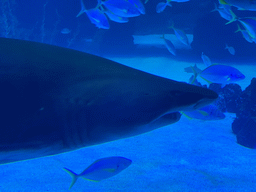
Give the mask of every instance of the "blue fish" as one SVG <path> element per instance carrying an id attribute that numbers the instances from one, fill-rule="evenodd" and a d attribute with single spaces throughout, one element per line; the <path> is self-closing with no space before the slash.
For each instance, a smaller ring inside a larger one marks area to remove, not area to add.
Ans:
<path id="1" fill-rule="evenodd" d="M 78 17 L 84 13 L 86 13 L 86 14 L 91 22 L 92 23 L 96 25 L 96 27 L 105 29 L 109 29 L 110 27 L 108 20 L 106 16 L 99 8 L 100 4 L 98 2 L 98 6 L 97 4 L 96 8 L 91 9 L 87 10 L 86 9 L 84 5 L 83 0 L 81 0 L 81 10 L 78 14 L 77 17 Z"/>
<path id="2" fill-rule="evenodd" d="M 162 38 L 164 39 L 165 45 L 169 52 L 173 54 L 175 57 L 176 55 L 176 50 L 172 42 L 164 37 L 164 34 Z"/>
<path id="3" fill-rule="evenodd" d="M 219 7 L 219 9 L 215 3 L 214 2 L 215 7 L 214 10 L 213 10 L 210 12 L 218 11 L 221 17 L 229 21 L 233 19 L 232 18 L 231 9 L 229 5 L 226 5 L 224 9 L 224 7 Z"/>
<path id="4" fill-rule="evenodd" d="M 130 3 L 129 1 L 123 0 L 109 0 L 103 1 L 99 0 L 100 5 L 102 5 L 107 9 L 109 10 L 116 15 L 120 16 L 121 17 L 135 17 L 140 15 L 140 12 L 135 5 L 135 4 Z"/>
<path id="5" fill-rule="evenodd" d="M 63 28 L 61 31 L 62 34 L 68 34 L 72 31 L 71 30 L 67 28 Z"/>
<path id="6" fill-rule="evenodd" d="M 243 25 L 243 26 L 246 30 L 252 39 L 255 39 L 256 37 L 256 18 L 252 17 L 250 18 L 242 18 L 237 20 Z"/>
<path id="7" fill-rule="evenodd" d="M 250 43 L 254 42 L 254 40 L 249 34 L 247 31 L 248 30 L 242 30 L 239 25 L 238 23 L 238 28 L 235 32 L 235 33 L 240 32 L 242 33 L 243 37 L 246 41 Z"/>
<path id="8" fill-rule="evenodd" d="M 231 11 L 232 19 L 228 22 L 225 24 L 229 24 L 235 21 L 239 21 L 243 26 L 252 39 L 255 39 L 256 37 L 256 17 L 251 17 L 239 18 L 232 12 Z"/>
<path id="9" fill-rule="evenodd" d="M 161 2 L 157 4 L 156 8 L 156 12 L 159 13 L 163 12 L 167 6 L 172 7 L 172 5 L 170 3 L 171 0 L 167 0 L 166 2 Z"/>
<path id="10" fill-rule="evenodd" d="M 168 27 L 173 29 L 176 36 L 179 40 L 180 42 L 188 46 L 190 46 L 188 38 L 184 31 L 176 28 L 175 29 L 173 24 L 172 26 Z"/>
<path id="11" fill-rule="evenodd" d="M 207 56 L 202 52 L 201 57 L 203 61 L 203 62 L 207 68 L 208 67 L 211 65 L 212 65 L 210 58 Z"/>
<path id="12" fill-rule="evenodd" d="M 226 49 L 227 49 L 231 55 L 235 55 L 235 51 L 234 47 L 230 46 L 229 47 L 226 43 L 225 48 Z"/>
<path id="13" fill-rule="evenodd" d="M 81 173 L 77 174 L 70 170 L 66 168 L 63 168 L 66 172 L 70 174 L 72 178 L 72 182 L 69 188 L 70 190 L 77 180 L 80 177 L 87 180 L 92 181 L 98 182 L 104 179 L 110 178 L 111 177 L 119 173 L 131 165 L 132 161 L 129 159 L 122 157 L 118 156 L 114 156 L 112 157 L 108 157 L 97 160 L 88 167 Z"/>
<path id="14" fill-rule="evenodd" d="M 222 84 L 222 87 L 229 83 L 233 83 L 244 79 L 245 77 L 239 70 L 235 68 L 230 66 L 217 64 L 214 64 L 210 66 L 203 70 L 199 73 L 191 66 L 191 67 L 193 70 L 195 77 L 199 76 L 203 79 L 207 81 L 209 83 L 217 83 Z"/>
<path id="15" fill-rule="evenodd" d="M 222 112 L 221 111 L 216 105 L 212 104 L 207 106 L 206 106 L 196 110 L 192 111 L 191 111 L 182 112 L 186 117 L 195 119 L 206 120 L 221 120 L 225 118 L 225 114 Z"/>

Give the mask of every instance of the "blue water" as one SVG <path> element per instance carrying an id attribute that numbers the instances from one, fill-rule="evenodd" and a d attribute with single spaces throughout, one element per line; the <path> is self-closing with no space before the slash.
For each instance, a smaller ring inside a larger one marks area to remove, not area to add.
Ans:
<path id="1" fill-rule="evenodd" d="M 81 8 L 79 0 L 54 0 L 50 1 L 14 0 L 1 0 L 0 5 L 0 37 L 30 40 L 75 49 L 109 58 L 130 66 L 144 70 L 151 73 L 181 81 L 187 81 L 189 76 L 180 71 L 185 67 L 192 65 L 196 62 L 202 64 L 201 52 L 203 52 L 215 62 L 222 62 L 231 65 L 235 64 L 248 78 L 240 84 L 243 89 L 250 84 L 250 79 L 256 75 L 256 66 L 254 67 L 256 56 L 256 44 L 247 42 L 240 33 L 234 33 L 237 29 L 237 22 L 225 25 L 226 21 L 216 12 L 211 12 L 218 1 L 208 0 L 193 0 L 183 3 L 172 2 L 173 7 L 167 7 L 164 12 L 156 14 L 156 6 L 161 0 L 150 0 L 145 4 L 146 14 L 131 18 L 128 23 L 121 24 L 110 21 L 110 29 L 99 29 L 93 25 L 85 14 L 77 18 L 76 16 Z M 237 145 L 235 136 L 232 132 L 231 125 L 236 114 L 226 114 L 227 118 L 221 121 L 205 122 L 183 118 L 175 124 L 138 136 L 82 149 L 72 152 L 55 156 L 8 164 L 1 166 L 0 191 L 67 191 L 72 179 L 61 167 L 66 167 L 78 173 L 82 172 L 86 167 L 99 158 L 117 155 L 128 158 L 133 161 L 132 165 L 118 175 L 98 183 L 88 181 L 78 180 L 71 191 L 183 191 L 255 191 L 256 183 L 255 169 L 256 163 L 256 155 L 254 150 Z M 194 39 L 191 45 L 192 49 L 178 49 L 176 57 L 172 55 L 163 47 L 154 47 L 134 45 L 132 35 L 173 34 L 173 30 L 168 28 L 173 21 L 175 27 L 183 30 L 188 34 L 193 34 Z M 256 17 L 256 12 L 242 11 L 231 8 L 239 17 Z M 97 4 L 96 0 L 83 1 L 87 9 L 93 8 Z M 225 44 L 234 47 L 236 51 L 235 55 L 231 55 L 225 48 Z M 71 32 L 67 34 L 61 33 L 63 28 L 68 28 Z"/>

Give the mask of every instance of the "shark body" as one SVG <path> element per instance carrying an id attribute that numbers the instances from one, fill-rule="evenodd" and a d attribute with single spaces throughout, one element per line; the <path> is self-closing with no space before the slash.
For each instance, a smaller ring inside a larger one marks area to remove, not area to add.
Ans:
<path id="1" fill-rule="evenodd" d="M 179 111 L 193 110 L 209 104 L 219 96 L 211 90 L 164 78 L 131 68 L 107 59 L 74 50 L 29 41 L 0 38 L 0 114 L 0 164 L 2 164 L 56 154 L 141 134 L 178 121 L 180 117 Z"/>

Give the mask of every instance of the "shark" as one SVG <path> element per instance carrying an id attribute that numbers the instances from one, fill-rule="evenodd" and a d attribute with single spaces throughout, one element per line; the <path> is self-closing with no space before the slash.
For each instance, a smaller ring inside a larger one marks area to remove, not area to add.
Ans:
<path id="1" fill-rule="evenodd" d="M 179 121 L 181 115 L 178 111 L 186 111 L 198 109 L 213 102 L 218 96 L 214 91 L 204 88 L 150 74 L 95 55 L 61 47 L 23 40 L 0 38 L 0 116 L 0 164 L 4 164 L 63 153 L 78 149 L 138 135 Z"/>

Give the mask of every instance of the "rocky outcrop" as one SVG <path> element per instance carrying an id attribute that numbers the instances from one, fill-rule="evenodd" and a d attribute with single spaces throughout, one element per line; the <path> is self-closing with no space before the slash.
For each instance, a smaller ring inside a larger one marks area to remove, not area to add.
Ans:
<path id="1" fill-rule="evenodd" d="M 237 107 L 236 118 L 232 124 L 232 129 L 235 134 L 236 134 L 237 138 L 237 142 L 245 147 L 254 148 L 256 147 L 256 78 L 253 78 L 250 85 L 242 92 L 237 101 Z"/>
<path id="2" fill-rule="evenodd" d="M 236 117 L 232 124 L 232 132 L 236 135 L 237 139 L 237 143 L 243 146 L 250 148 L 256 148 L 256 78 L 253 78 L 250 84 L 243 92 L 238 84 L 228 84 L 223 88 L 218 84 L 211 84 L 209 88 L 213 90 L 219 94 L 219 98 L 216 102 L 216 104 L 222 112 L 227 112 L 236 113 Z"/>

